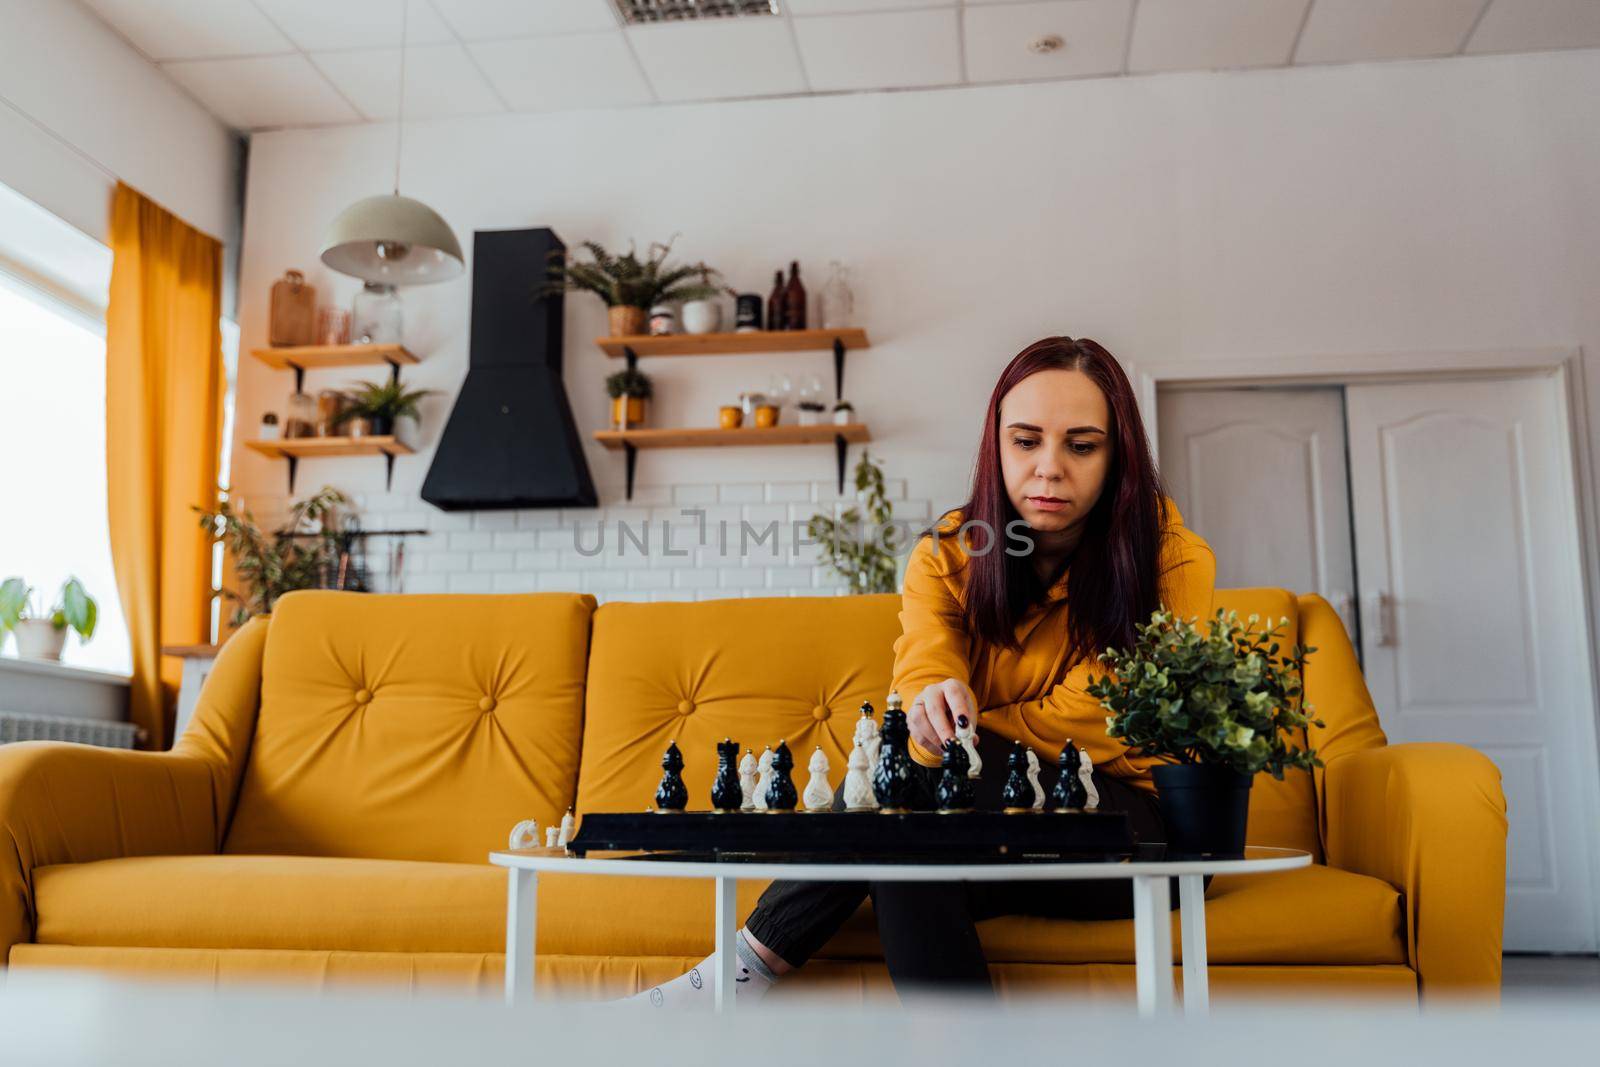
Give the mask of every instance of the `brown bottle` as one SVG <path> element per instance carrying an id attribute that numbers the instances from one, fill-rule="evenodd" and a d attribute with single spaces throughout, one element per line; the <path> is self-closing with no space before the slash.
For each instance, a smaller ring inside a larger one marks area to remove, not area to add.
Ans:
<path id="1" fill-rule="evenodd" d="M 781 330 L 785 328 L 786 293 L 783 275 L 781 269 L 775 272 L 774 286 L 767 302 L 767 330 Z"/>
<path id="2" fill-rule="evenodd" d="M 804 330 L 806 326 L 807 293 L 799 277 L 798 261 L 792 261 L 789 278 L 784 294 L 785 315 L 784 320 L 784 328 L 790 330 Z"/>

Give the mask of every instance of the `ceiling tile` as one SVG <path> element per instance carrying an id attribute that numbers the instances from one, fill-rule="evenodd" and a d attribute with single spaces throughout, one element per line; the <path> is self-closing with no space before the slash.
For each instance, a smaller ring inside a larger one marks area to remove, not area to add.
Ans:
<path id="1" fill-rule="evenodd" d="M 91 8 L 151 60 L 191 59 L 292 53 L 294 47 L 249 0 L 85 0 Z"/>
<path id="2" fill-rule="evenodd" d="M 505 38 L 617 28 L 622 24 L 609 0 L 436 0 L 432 0 L 438 12 L 463 40 L 499 40 Z"/>
<path id="3" fill-rule="evenodd" d="M 967 79 L 974 82 L 1059 78 L 1119 72 L 1122 67 L 1133 0 L 1050 0 L 1046 2 L 973 6 L 964 11 Z M 1030 41 L 1049 35 L 1059 36 L 1065 45 L 1053 52 L 1035 53 L 1028 48 Z"/>
<path id="4" fill-rule="evenodd" d="M 462 46 L 454 44 L 408 48 L 405 72 L 407 118 L 429 118 L 505 111 L 502 104 Z M 388 120 L 396 117 L 400 67 L 400 49 L 385 49 L 314 53 L 310 57 L 337 89 L 370 120 Z"/>
<path id="5" fill-rule="evenodd" d="M 474 43 L 467 46 L 487 77 L 514 111 L 532 111 L 614 107 L 650 103 L 652 95 L 619 29 L 604 32 L 567 34 L 557 37 Z"/>
<path id="6" fill-rule="evenodd" d="M 924 8 L 936 6 L 956 7 L 957 0 L 783 0 L 780 7 L 795 16 L 811 16 L 825 14 L 878 11 L 919 7 Z"/>
<path id="7" fill-rule="evenodd" d="M 806 87 L 786 19 L 754 18 L 633 26 L 625 31 L 650 83 L 661 100 L 672 101 L 742 97 L 804 92 Z"/>
<path id="8" fill-rule="evenodd" d="M 1447 55 L 1456 53 L 1483 7 L 1483 0 L 1317 0 L 1306 23 L 1294 58 L 1297 63 L 1333 62 Z"/>
<path id="9" fill-rule="evenodd" d="M 795 35 L 806 76 L 813 91 L 875 89 L 954 84 L 961 81 L 958 13 L 955 7 L 925 10 L 798 18 L 794 20 Z"/>
<path id="10" fill-rule="evenodd" d="M 233 127 L 246 130 L 267 127 L 315 125 L 358 121 L 360 117 L 303 55 L 162 63 L 161 69 L 191 92 L 207 109 Z"/>
<path id="11" fill-rule="evenodd" d="M 399 47 L 402 37 L 401 0 L 255 0 L 259 7 L 303 50 L 313 51 L 365 48 Z M 406 39 L 413 45 L 448 43 L 456 39 L 426 0 L 410 0 Z"/>
<path id="12" fill-rule="evenodd" d="M 1529 51 L 1600 46 L 1600 3 L 1595 0 L 1494 0 L 1464 51 L 1471 53 Z"/>
<path id="13" fill-rule="evenodd" d="M 1150 71 L 1262 66 L 1287 63 L 1309 0 L 1140 0 L 1134 18 L 1129 70 Z"/>

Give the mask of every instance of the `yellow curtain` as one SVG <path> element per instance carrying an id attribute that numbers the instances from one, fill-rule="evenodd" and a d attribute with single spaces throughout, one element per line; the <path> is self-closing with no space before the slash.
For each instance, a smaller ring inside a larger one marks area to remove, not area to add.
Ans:
<path id="1" fill-rule="evenodd" d="M 220 339 L 222 246 L 120 182 L 113 196 L 111 234 L 113 261 L 106 334 L 106 386 L 109 525 L 117 584 L 132 642 L 131 720 L 146 731 L 146 745 L 158 749 L 167 747 L 171 699 L 176 690 L 182 663 L 160 655 L 162 645 L 205 643 L 210 638 L 211 542 L 192 508 L 216 505 L 225 378 Z"/>

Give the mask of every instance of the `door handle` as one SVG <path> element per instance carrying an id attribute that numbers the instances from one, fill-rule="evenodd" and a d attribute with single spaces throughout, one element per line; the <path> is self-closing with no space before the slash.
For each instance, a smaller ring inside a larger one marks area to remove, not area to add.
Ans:
<path id="1" fill-rule="evenodd" d="M 1398 647 L 1396 612 L 1396 599 L 1384 591 L 1377 594 L 1377 637 L 1376 644 L 1380 647 Z"/>

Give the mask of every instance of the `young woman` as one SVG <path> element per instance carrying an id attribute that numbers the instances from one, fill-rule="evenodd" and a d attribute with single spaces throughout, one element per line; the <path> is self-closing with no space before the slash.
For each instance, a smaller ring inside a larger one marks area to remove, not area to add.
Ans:
<path id="1" fill-rule="evenodd" d="M 1102 810 L 1124 810 L 1142 840 L 1165 839 L 1149 769 L 1156 760 L 1135 757 L 1106 734 L 1104 709 L 1084 691 L 1089 675 L 1106 673 L 1094 659 L 1105 647 L 1131 645 L 1135 627 L 1161 604 L 1183 616 L 1210 617 L 1215 575 L 1214 555 L 1202 539 L 1184 527 L 1154 468 L 1130 384 L 1113 356 L 1093 340 L 1052 336 L 1023 349 L 1003 371 L 989 401 L 969 500 L 922 535 L 907 564 L 892 686 L 908 701 L 912 755 L 924 767 L 936 767 L 943 742 L 974 721 L 985 766 L 1003 769 L 1008 742 L 1022 742 L 1052 762 L 1069 739 L 1089 752 Z M 992 991 L 976 922 L 1005 914 L 1112 920 L 1131 916 L 1131 895 L 1125 882 L 1001 883 L 778 883 L 768 887 L 738 938 L 737 997 L 753 1000 L 816 953 L 868 896 L 872 898 L 887 966 L 898 990 Z M 640 996 L 666 1008 L 709 1002 L 716 961 L 710 958 L 689 973 Z M 996 807 L 1004 774 L 991 772 L 980 781 L 979 806 Z"/>

